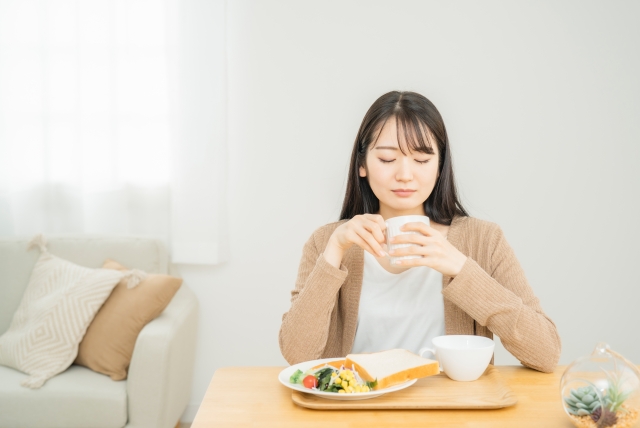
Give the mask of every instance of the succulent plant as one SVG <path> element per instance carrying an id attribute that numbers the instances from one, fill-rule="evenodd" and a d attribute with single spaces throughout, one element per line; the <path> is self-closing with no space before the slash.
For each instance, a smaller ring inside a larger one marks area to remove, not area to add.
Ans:
<path id="1" fill-rule="evenodd" d="M 576 427 L 609 428 L 635 426 L 640 418 L 640 371 L 637 366 L 609 348 L 606 343 L 600 342 L 591 354 L 579 358 L 569 365 L 563 374 L 560 383 L 560 393 L 563 407 L 572 422 Z"/>
<path id="2" fill-rule="evenodd" d="M 619 373 L 613 372 L 606 372 L 609 383 L 604 399 L 605 407 L 614 413 L 617 412 L 620 407 L 629 396 L 632 391 L 623 392 L 622 387 L 621 377 Z"/>
<path id="3" fill-rule="evenodd" d="M 570 390 L 570 395 L 564 398 L 570 413 L 577 416 L 585 416 L 590 415 L 601 406 L 597 391 L 591 385 L 579 388 Z"/>
<path id="4" fill-rule="evenodd" d="M 629 397 L 630 392 L 623 392 L 619 376 L 615 373 L 606 372 L 609 382 L 609 386 L 604 392 L 603 400 L 604 406 L 603 410 L 596 390 L 592 385 L 570 390 L 570 395 L 564 398 L 570 413 L 577 416 L 590 416 L 592 420 L 596 423 L 598 427 L 603 428 L 615 425 L 618 420 L 616 413 L 624 402 Z"/>
<path id="5" fill-rule="evenodd" d="M 592 420 L 596 423 L 598 428 L 604 428 L 612 426 L 616 424 L 618 419 L 615 413 L 605 408 L 603 413 L 601 407 L 597 407 L 590 416 Z"/>

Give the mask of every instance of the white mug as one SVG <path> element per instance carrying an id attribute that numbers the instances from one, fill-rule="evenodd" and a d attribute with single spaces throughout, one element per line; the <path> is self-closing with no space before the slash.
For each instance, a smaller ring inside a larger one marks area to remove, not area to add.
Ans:
<path id="1" fill-rule="evenodd" d="M 425 353 L 432 353 L 439 362 L 441 368 L 449 378 L 458 381 L 473 381 L 478 379 L 485 371 L 493 355 L 495 344 L 493 340 L 483 336 L 465 335 L 446 335 L 437 337 L 432 340 L 435 349 L 427 348 L 423 348 L 419 351 L 421 356 Z"/>
<path id="2" fill-rule="evenodd" d="M 427 216 L 415 215 L 408 215 L 404 216 L 401 216 L 390 218 L 385 221 L 386 229 L 387 251 L 388 251 L 411 246 L 416 244 L 397 244 L 391 245 L 390 242 L 393 237 L 404 234 L 419 234 L 419 232 L 409 231 L 401 231 L 400 227 L 408 223 L 417 222 L 421 222 L 430 225 L 429 219 Z M 414 256 L 410 256 L 390 257 L 391 264 L 394 264 L 396 260 L 400 260 L 420 258 L 422 257 L 416 255 Z"/>

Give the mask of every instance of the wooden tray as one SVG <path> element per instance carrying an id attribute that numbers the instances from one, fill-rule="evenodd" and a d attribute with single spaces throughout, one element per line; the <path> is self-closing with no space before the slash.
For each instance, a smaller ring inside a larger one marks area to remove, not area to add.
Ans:
<path id="1" fill-rule="evenodd" d="M 418 380 L 414 385 L 402 390 L 386 394 L 372 399 L 349 401 L 342 401 L 325 399 L 309 394 L 296 391 L 292 392 L 292 401 L 300 406 L 318 410 L 375 409 L 493 409 L 511 406 L 517 402 L 517 397 L 505 382 L 500 373 L 493 365 L 489 365 L 486 371 L 478 380 L 471 382 L 459 382 L 451 380 L 443 373 Z"/>

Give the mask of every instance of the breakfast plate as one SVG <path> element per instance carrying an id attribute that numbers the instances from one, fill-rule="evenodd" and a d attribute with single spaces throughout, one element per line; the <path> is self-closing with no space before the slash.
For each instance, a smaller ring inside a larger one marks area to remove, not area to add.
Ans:
<path id="1" fill-rule="evenodd" d="M 415 383 L 418 379 L 413 379 L 387 388 L 366 392 L 345 394 L 332 392 L 326 392 L 315 389 L 306 388 L 303 385 L 290 383 L 289 378 L 298 370 L 304 372 L 318 365 L 336 361 L 344 360 L 344 358 L 326 358 L 299 363 L 286 368 L 279 373 L 278 380 L 285 386 L 293 390 L 309 394 L 328 399 L 349 401 L 352 400 L 363 400 L 372 398 L 407 388 Z"/>

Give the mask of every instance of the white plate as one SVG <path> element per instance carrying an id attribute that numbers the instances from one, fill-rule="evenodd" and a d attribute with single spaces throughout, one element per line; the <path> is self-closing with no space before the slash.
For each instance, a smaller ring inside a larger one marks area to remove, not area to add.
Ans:
<path id="1" fill-rule="evenodd" d="M 323 398 L 337 400 L 362 400 L 377 397 L 384 394 L 400 390 L 408 387 L 414 384 L 418 380 L 415 379 L 383 389 L 367 392 L 359 393 L 343 394 L 330 392 L 326 392 L 310 389 L 298 384 L 291 384 L 289 380 L 292 374 L 298 369 L 304 372 L 317 365 L 339 360 L 344 360 L 344 358 L 327 358 L 300 363 L 289 367 L 281 371 L 278 376 L 279 381 L 285 386 L 291 389 L 306 393 L 315 395 Z"/>

